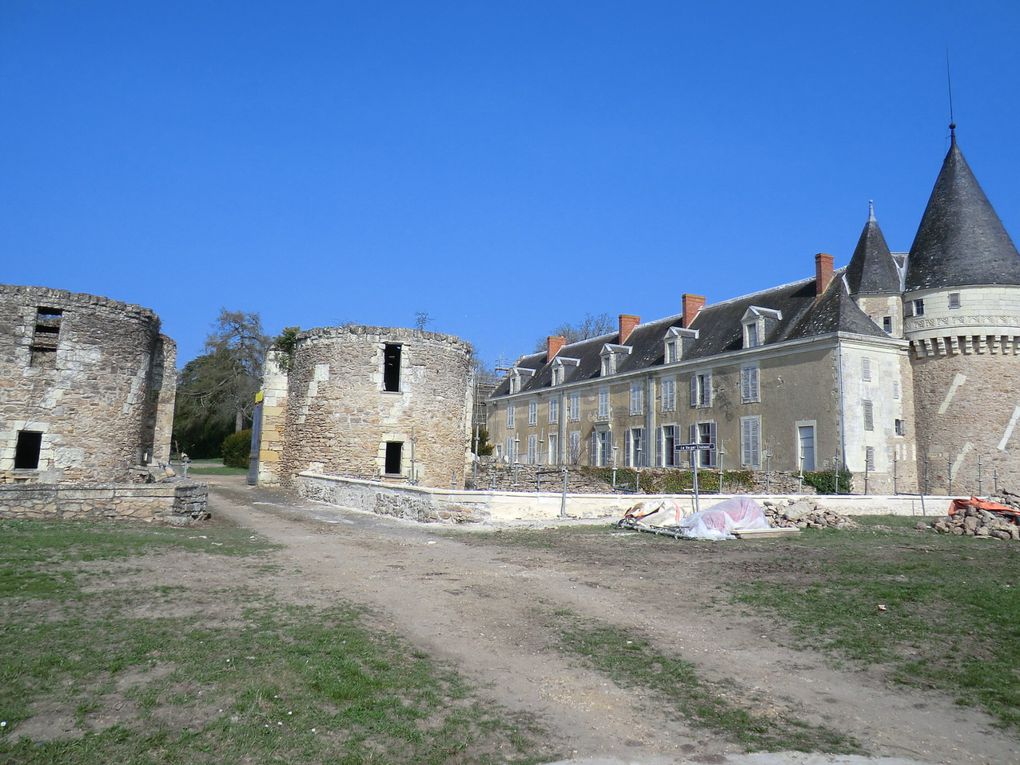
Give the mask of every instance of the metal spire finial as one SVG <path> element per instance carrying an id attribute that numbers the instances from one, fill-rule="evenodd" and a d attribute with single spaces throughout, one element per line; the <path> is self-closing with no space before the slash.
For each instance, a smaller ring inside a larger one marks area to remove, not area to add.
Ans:
<path id="1" fill-rule="evenodd" d="M 869 200 L 869 222 L 876 222 L 875 214 L 874 209 L 874 204 L 873 200 Z"/>

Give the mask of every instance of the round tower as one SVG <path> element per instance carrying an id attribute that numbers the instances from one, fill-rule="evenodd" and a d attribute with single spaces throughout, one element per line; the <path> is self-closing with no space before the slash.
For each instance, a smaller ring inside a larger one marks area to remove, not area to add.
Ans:
<path id="1" fill-rule="evenodd" d="M 917 424 L 918 470 L 921 486 L 934 493 L 992 493 L 996 485 L 1020 472 L 1020 255 L 964 158 L 952 129 L 951 144 L 910 250 L 903 284 L 904 336 L 910 342 Z"/>

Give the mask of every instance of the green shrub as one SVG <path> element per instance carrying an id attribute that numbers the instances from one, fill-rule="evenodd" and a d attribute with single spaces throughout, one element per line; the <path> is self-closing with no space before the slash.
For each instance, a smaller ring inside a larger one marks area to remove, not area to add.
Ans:
<path id="1" fill-rule="evenodd" d="M 225 467 L 248 468 L 249 462 L 252 433 L 251 429 L 245 429 L 231 434 L 224 439 L 221 446 L 221 454 Z"/>
<path id="2" fill-rule="evenodd" d="M 836 474 L 833 470 L 826 471 L 804 472 L 804 483 L 813 486 L 818 494 L 850 494 L 852 490 L 852 473 L 844 467 L 838 472 L 838 492 L 836 484 Z"/>

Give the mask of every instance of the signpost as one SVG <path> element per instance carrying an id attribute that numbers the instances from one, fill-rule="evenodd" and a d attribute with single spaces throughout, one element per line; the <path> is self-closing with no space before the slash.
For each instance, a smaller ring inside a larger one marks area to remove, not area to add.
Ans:
<path id="1" fill-rule="evenodd" d="M 689 443 L 675 445 L 675 452 L 693 452 L 691 460 L 693 467 L 693 492 L 694 512 L 700 512 L 699 494 L 698 467 L 700 461 L 699 456 L 696 452 L 703 451 L 712 451 L 715 447 L 715 443 Z M 677 456 L 675 462 L 679 463 L 679 456 Z"/>

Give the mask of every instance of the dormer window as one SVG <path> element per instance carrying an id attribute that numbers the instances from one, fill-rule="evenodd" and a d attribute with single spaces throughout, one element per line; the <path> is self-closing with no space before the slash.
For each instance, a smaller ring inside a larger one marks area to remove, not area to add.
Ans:
<path id="1" fill-rule="evenodd" d="M 743 348 L 754 348 L 763 345 L 769 330 L 776 326 L 782 318 L 781 312 L 777 310 L 755 306 L 751 306 L 745 312 L 742 318 L 743 338 Z"/>
<path id="2" fill-rule="evenodd" d="M 632 348 L 629 346 L 606 343 L 603 347 L 601 354 L 601 376 L 607 376 L 616 374 L 620 363 L 623 358 L 631 353 Z"/>
<path id="3" fill-rule="evenodd" d="M 576 368 L 579 364 L 581 360 L 574 358 L 558 357 L 553 361 L 552 368 L 552 386 L 563 384 L 568 374 L 570 368 Z"/>
<path id="4" fill-rule="evenodd" d="M 521 367 L 512 367 L 510 374 L 510 388 L 509 393 L 512 394 L 520 392 L 529 379 L 535 374 L 535 370 Z"/>
<path id="5" fill-rule="evenodd" d="M 676 363 L 684 359 L 686 348 L 698 338 L 698 330 L 694 330 L 678 327 L 670 327 L 667 331 L 664 341 L 664 364 L 671 364 Z"/>

